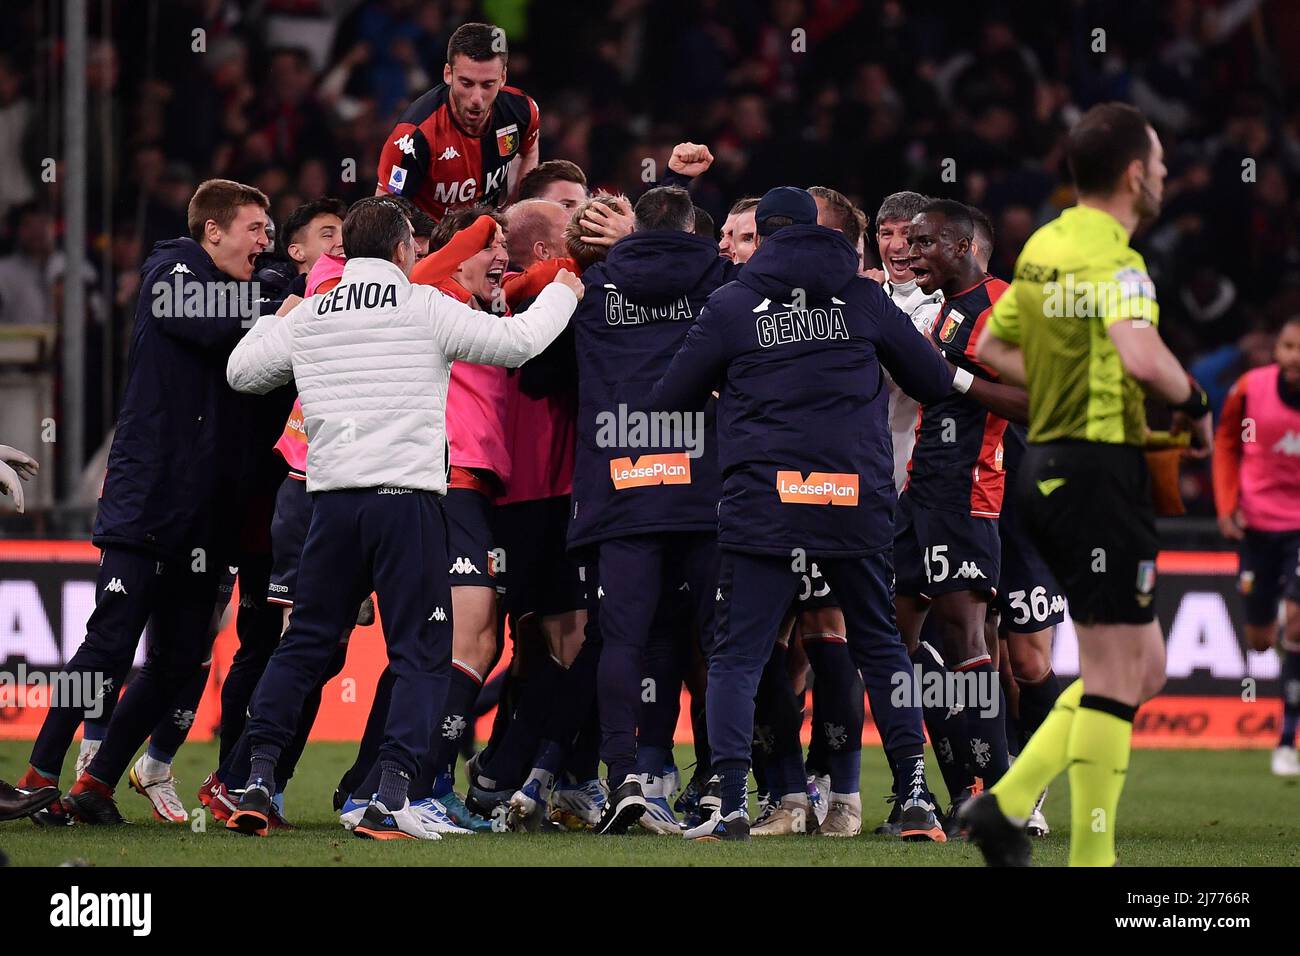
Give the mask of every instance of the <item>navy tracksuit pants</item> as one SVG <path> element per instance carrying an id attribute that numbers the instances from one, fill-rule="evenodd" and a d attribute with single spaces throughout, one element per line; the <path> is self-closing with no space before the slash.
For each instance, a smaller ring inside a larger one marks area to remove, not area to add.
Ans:
<path id="1" fill-rule="evenodd" d="M 773 650 L 782 620 L 802 585 L 802 572 L 794 570 L 792 557 L 722 551 L 716 641 L 709 654 L 706 700 L 707 723 L 713 762 L 750 760 L 756 695 L 760 678 Z M 887 700 L 899 680 L 914 681 L 911 664 L 896 627 L 891 590 L 892 568 L 888 552 L 865 557 L 842 558 L 808 555 L 807 562 L 815 560 L 839 600 L 845 619 L 848 644 L 854 663 L 875 700 Z M 874 708 L 873 714 L 888 754 L 908 749 L 920 753 L 924 742 L 918 693 L 908 695 L 909 706 Z"/>
<path id="2" fill-rule="evenodd" d="M 30 762 L 37 770 L 57 776 L 77 729 L 85 716 L 102 706 L 104 715 L 112 713 L 102 745 L 88 770 L 95 777 L 114 787 L 145 739 L 173 703 L 178 688 L 188 682 L 205 659 L 210 645 L 210 624 L 225 563 L 217 555 L 205 554 L 201 559 L 160 561 L 156 556 L 140 550 L 109 545 L 102 552 L 97 582 L 96 607 L 88 620 L 86 639 L 65 665 L 65 672 L 99 674 L 105 681 L 105 699 L 91 706 L 88 702 L 64 702 L 50 708 L 35 743 Z M 116 697 L 131 667 L 136 649 L 147 621 L 151 623 L 151 638 L 145 663 L 120 701 Z"/>
<path id="3" fill-rule="evenodd" d="M 678 633 L 654 626 L 665 604 L 679 597 L 676 590 L 686 583 L 696 625 L 704 636 L 711 632 L 717 577 L 717 537 L 710 533 L 671 532 L 612 539 L 599 543 L 597 576 L 600 631 L 603 645 L 597 670 L 597 697 L 602 735 L 600 755 L 609 768 L 611 785 L 616 787 L 626 775 L 637 771 L 638 727 L 646 715 L 642 710 L 643 693 L 673 704 L 668 711 L 675 719 L 689 641 L 695 633 L 687 626 Z M 666 687 L 642 687 L 648 661 L 668 667 L 652 667 Z M 653 739 L 662 737 L 661 728 L 639 728 Z M 669 647 L 650 646 L 652 634 L 670 643 Z M 644 768 L 646 772 L 660 773 L 661 767 Z"/>
<path id="4" fill-rule="evenodd" d="M 358 605 L 373 590 L 377 596 L 394 688 L 379 759 L 395 763 L 411 778 L 416 777 L 430 744 L 433 721 L 442 712 L 449 684 L 452 640 L 452 614 L 446 520 L 437 493 L 384 487 L 317 492 L 300 565 L 295 603 L 288 630 L 273 653 L 251 701 L 246 731 L 253 749 L 280 754 L 294 739 L 305 702 L 336 653 L 340 635 L 355 623 Z"/>

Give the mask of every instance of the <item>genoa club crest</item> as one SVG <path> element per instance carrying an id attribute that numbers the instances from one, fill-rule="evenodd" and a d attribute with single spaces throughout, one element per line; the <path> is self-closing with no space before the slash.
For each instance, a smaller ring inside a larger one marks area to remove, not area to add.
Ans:
<path id="1" fill-rule="evenodd" d="M 506 127 L 496 130 L 496 137 L 499 155 L 504 158 L 510 156 L 516 151 L 518 144 L 518 131 L 517 124 L 512 124 Z"/>
<path id="2" fill-rule="evenodd" d="M 965 317 L 963 314 L 955 310 L 951 310 L 948 314 L 940 330 L 940 340 L 945 343 L 950 343 L 956 335 L 959 328 Z"/>

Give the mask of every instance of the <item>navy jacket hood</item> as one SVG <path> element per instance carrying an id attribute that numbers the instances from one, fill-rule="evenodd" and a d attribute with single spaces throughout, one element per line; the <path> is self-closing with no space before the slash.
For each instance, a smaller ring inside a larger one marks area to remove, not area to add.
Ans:
<path id="1" fill-rule="evenodd" d="M 664 373 L 711 294 L 735 275 L 736 266 L 718 255 L 717 246 L 706 238 L 678 231 L 648 231 L 634 234 L 615 243 L 606 259 L 584 270 L 585 295 L 572 319 L 578 368 L 577 440 L 568 544 L 576 548 L 617 537 L 654 532 L 714 532 L 720 484 L 712 404 L 705 409 L 702 419 L 688 412 L 692 435 L 679 434 L 681 444 L 634 436 L 635 420 L 653 384 Z M 674 479 L 637 481 L 619 477 L 650 466 L 672 469 Z M 689 443 L 696 456 L 681 447 Z"/>
<path id="2" fill-rule="evenodd" d="M 719 253 L 717 245 L 708 238 L 676 230 L 654 230 L 634 233 L 614 244 L 603 265 L 604 274 L 628 297 L 643 305 L 662 305 L 677 299 L 696 288 L 705 277 L 718 266 Z"/>
<path id="3" fill-rule="evenodd" d="M 857 275 L 858 260 L 856 251 L 839 232 L 817 225 L 786 226 L 763 240 L 744 268 L 740 281 L 763 297 L 775 300 L 788 300 L 796 289 L 803 289 L 807 300 L 826 299 L 849 283 Z"/>

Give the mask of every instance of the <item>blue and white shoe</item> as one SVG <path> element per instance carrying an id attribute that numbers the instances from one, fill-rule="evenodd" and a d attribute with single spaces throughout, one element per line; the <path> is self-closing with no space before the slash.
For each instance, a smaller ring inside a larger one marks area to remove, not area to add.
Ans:
<path id="1" fill-rule="evenodd" d="M 492 821 L 472 811 L 454 790 L 450 790 L 436 798 L 437 802 L 441 805 L 448 818 L 459 828 L 475 833 L 489 832 L 494 829 Z"/>
<path id="2" fill-rule="evenodd" d="M 688 840 L 706 842 L 725 841 L 750 842 L 750 824 L 747 813 L 742 808 L 724 816 L 719 810 L 698 826 L 685 831 L 683 837 Z"/>
<path id="3" fill-rule="evenodd" d="M 599 821 L 607 803 L 607 793 L 601 780 L 595 779 L 579 783 L 567 777 L 558 784 L 551 797 L 551 818 L 560 825 L 572 830 L 594 827 Z"/>
<path id="4" fill-rule="evenodd" d="M 471 835 L 474 831 L 460 826 L 451 818 L 443 804 L 430 796 L 411 803 L 411 809 L 421 820 L 428 831 L 440 834 L 465 835 Z"/>
<path id="5" fill-rule="evenodd" d="M 638 821 L 641 827 L 655 834 L 677 836 L 682 832 L 682 826 L 673 812 L 669 799 L 675 789 L 672 778 L 667 775 L 640 774 L 646 809 Z"/>
<path id="6" fill-rule="evenodd" d="M 341 808 L 339 820 L 347 831 L 353 831 L 363 817 L 369 804 L 369 800 L 360 800 L 350 794 L 344 801 Z"/>
<path id="7" fill-rule="evenodd" d="M 524 786 L 513 794 L 508 802 L 507 821 L 508 828 L 515 831 L 538 832 L 548 817 L 548 800 L 541 781 L 534 778 L 525 782 Z"/>

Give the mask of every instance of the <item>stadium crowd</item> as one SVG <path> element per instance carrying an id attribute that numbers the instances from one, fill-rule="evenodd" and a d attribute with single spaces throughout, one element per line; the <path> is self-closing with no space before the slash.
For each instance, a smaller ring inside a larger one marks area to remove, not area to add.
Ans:
<path id="1" fill-rule="evenodd" d="M 710 142 L 718 159 L 694 200 L 720 222 L 731 200 L 783 179 L 833 184 L 861 208 L 874 210 L 887 192 L 904 188 L 978 205 L 992 218 L 998 235 L 989 271 L 1006 280 L 1023 240 L 1069 200 L 1061 158 L 1066 126 L 1093 102 L 1114 98 L 1131 100 L 1152 118 L 1169 151 L 1169 198 L 1158 222 L 1137 239 L 1158 284 L 1181 290 L 1166 298 L 1170 346 L 1195 369 L 1218 407 L 1237 373 L 1268 358 L 1271 334 L 1300 307 L 1296 281 L 1300 260 L 1300 107 L 1296 107 L 1297 11 L 1277 0 L 1179 0 L 1143 5 L 1097 0 L 1071 4 L 1066 15 L 1046 17 L 1032 0 L 1008 0 L 927 11 L 890 0 L 827 0 L 703 3 L 647 2 L 493 5 L 513 45 L 511 78 L 546 106 L 540 156 L 577 162 L 594 188 L 626 192 L 639 185 L 647 157 L 662 168 L 673 143 Z M 92 295 L 88 297 L 88 356 L 111 352 L 109 363 L 87 359 L 86 455 L 100 447 L 115 416 L 142 261 L 156 240 L 184 233 L 186 203 L 200 180 L 219 175 L 259 187 L 272 199 L 277 224 L 299 203 L 329 195 L 348 201 L 364 196 L 382 138 L 405 106 L 437 81 L 448 36 L 476 10 L 464 0 L 265 0 L 106 4 L 109 19 L 92 28 L 89 88 Z M 0 42 L 0 150 L 0 323 L 58 322 L 61 271 L 59 184 L 41 181 L 42 157 L 59 155 L 59 49 L 39 42 L 57 23 L 58 3 L 25 4 Z M 1208 472 L 1189 471 L 1185 491 L 1192 513 L 1210 511 Z M 1243 182 L 1242 160 L 1254 160 L 1253 181 Z M 579 59 L 555 53 L 569 48 L 592 51 Z M 203 52 L 195 52 L 194 29 L 204 30 Z M 1220 237 L 1230 236 L 1235 252 L 1223 256 Z M 797 52 L 791 31 L 807 31 Z"/>
<path id="2" fill-rule="evenodd" d="M 891 811 L 876 833 L 938 843 L 972 832 L 991 862 L 1026 862 L 1029 834 L 1044 836 L 1044 738 L 1069 738 L 1072 786 L 1114 811 L 1135 706 L 1158 691 L 1164 665 L 1110 695 L 1059 686 L 1051 667 L 1051 637 L 1069 599 L 1081 626 L 1151 628 L 1155 533 L 1139 503 L 1113 542 L 1117 559 L 1136 562 L 1138 597 L 1080 583 L 1065 547 L 1044 547 L 1044 515 L 1010 509 L 1013 474 L 1038 467 L 1028 403 L 1048 378 L 1025 382 L 1025 361 L 1039 360 L 1008 283 L 1022 246 L 1052 249 L 1038 224 L 1085 193 L 1096 201 L 1059 217 L 1078 241 L 1106 245 L 1143 304 L 1163 282 L 1182 293 L 1161 298 L 1175 353 L 1237 346 L 1213 368 L 1231 386 L 1248 367 L 1235 331 L 1293 339 L 1286 255 L 1265 281 L 1254 257 L 1201 263 L 1203 230 L 1233 230 L 1276 250 L 1296 170 L 1290 119 L 1270 128 L 1266 93 L 1242 95 L 1209 138 L 1182 76 L 1232 68 L 1234 39 L 1261 4 L 1169 5 L 1171 49 L 1137 51 L 1127 30 L 1102 37 L 1115 66 L 1091 71 L 1060 43 L 1047 58 L 1000 17 L 981 18 L 973 52 L 943 45 L 958 24 L 904 16 L 899 5 L 777 3 L 758 24 L 707 4 L 663 43 L 655 3 L 612 10 L 579 98 L 534 99 L 548 40 L 582 28 L 560 16 L 519 19 L 524 54 L 462 9 L 396 1 L 356 6 L 336 34 L 306 29 L 314 4 L 266 4 L 260 30 L 316 36 L 320 47 L 251 49 L 236 9 L 209 3 L 209 71 L 168 89 L 141 86 L 136 129 L 192 128 L 166 153 L 146 136 L 132 151 L 136 242 L 149 254 L 119 306 L 135 301 L 128 376 L 93 538 L 105 551 L 89 637 L 66 666 L 123 681 L 146 618 L 156 633 L 146 664 L 103 715 L 52 706 L 18 792 L 45 802 L 33 817 L 46 825 L 122 823 L 114 791 L 123 774 L 163 821 L 189 819 L 169 768 L 206 679 L 212 632 L 238 566 L 240 651 L 222 688 L 221 757 L 198 797 L 230 830 L 257 835 L 291 827 L 282 802 L 327 681 L 341 669 L 352 624 L 372 619 L 376 591 L 390 655 L 356 760 L 333 795 L 342 824 L 359 835 L 388 840 L 560 825 L 618 835 L 634 827 L 706 840 L 803 833 L 852 838 L 863 828 L 859 757 L 866 695 L 889 762 Z M 1107 424 L 1070 423 L 1123 447 L 1146 441 L 1139 381 L 1208 457 L 1212 395 L 1187 376 L 1147 322 L 1141 375 L 1117 332 L 1114 358 L 1132 373 Z M 241 339 L 221 310 L 158 312 L 158 287 L 257 279 L 261 319 Z M 500 704 L 488 747 L 470 757 L 464 795 L 454 787 L 465 729 L 488 702 Z M 689 689 L 697 764 L 685 780 L 672 759 L 681 688 Z M 1087 837 L 1076 808 L 1072 863 L 1113 863 L 1114 831 Z M 840 48 L 868 16 L 882 26 L 846 83 Z M 933 742 L 949 808 L 928 788 L 922 727 Z M 684 102 L 701 102 L 698 143 L 674 135 Z M 61 796 L 58 771 L 83 721 L 75 783 Z M 497 688 L 484 687 L 509 633 L 515 653 Z M 672 436 L 642 427 L 651 408 L 673 409 Z M 1293 774 L 1297 702 L 1289 702 L 1282 743 Z M 775 474 L 781 507 L 762 506 L 770 465 L 804 464 Z M 794 346 L 770 364 L 747 358 L 755 328 L 759 347 Z M 13 221 L 49 237 L 36 208 L 18 203 Z M 99 47 L 101 83 L 116 84 L 116 50 Z M 957 684 L 973 696 L 932 700 L 919 689 Z M 195 544 L 221 558 L 199 571 L 183 558 Z M 761 796 L 751 825 L 744 790 L 752 768 Z M 246 72 L 264 51 L 269 86 L 254 87 Z M 915 698 L 898 699 L 897 674 L 915 674 Z M 1158 66 L 1127 75 L 1122 64 L 1141 53 Z M 1164 208 L 1134 252 L 1127 235 Z M 806 756 L 798 737 L 807 706 L 814 738 Z M 825 341 L 866 350 L 838 363 Z M 706 306 L 736 326 L 691 322 Z M 1245 460 L 1237 496 L 1257 500 Z M 1290 371 L 1270 387 L 1291 407 Z M 234 390 L 180 387 L 219 376 Z M 1119 90 L 1147 111 L 1103 103 Z"/>

